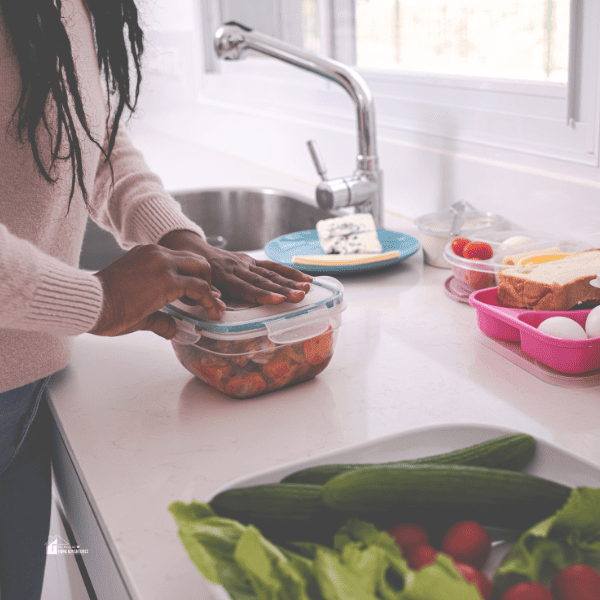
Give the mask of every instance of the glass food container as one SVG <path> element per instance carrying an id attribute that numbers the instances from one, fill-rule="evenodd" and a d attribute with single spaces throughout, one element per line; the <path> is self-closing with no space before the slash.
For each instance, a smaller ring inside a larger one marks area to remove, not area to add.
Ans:
<path id="1" fill-rule="evenodd" d="M 414 220 L 420 233 L 425 262 L 431 266 L 448 269 L 452 267 L 444 257 L 444 251 L 447 244 L 457 237 L 468 237 L 498 229 L 504 223 L 504 219 L 498 215 L 480 212 L 466 202 L 458 202 L 453 204 L 451 208 L 438 212 L 424 215 Z"/>
<path id="2" fill-rule="evenodd" d="M 177 320 L 178 332 L 172 342 L 177 358 L 188 371 L 209 385 L 234 398 L 247 398 L 279 389 L 313 378 L 327 367 L 332 358 L 341 322 L 341 313 L 346 307 L 342 284 L 332 277 L 322 276 L 313 279 L 310 290 L 301 302 L 267 306 L 238 301 L 230 302 L 220 321 L 209 320 L 201 306 L 187 306 L 179 301 L 167 305 L 162 309 Z"/>

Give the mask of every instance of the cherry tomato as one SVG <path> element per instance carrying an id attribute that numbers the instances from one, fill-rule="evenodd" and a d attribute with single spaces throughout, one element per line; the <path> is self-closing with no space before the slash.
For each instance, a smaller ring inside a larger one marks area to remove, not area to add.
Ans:
<path id="1" fill-rule="evenodd" d="M 409 567 L 413 570 L 417 570 L 434 563 L 438 554 L 438 551 L 428 543 L 421 542 L 412 546 L 411 550 L 408 552 L 408 556 L 405 557 Z"/>
<path id="2" fill-rule="evenodd" d="M 455 561 L 468 564 L 477 569 L 482 569 L 491 554 L 491 540 L 489 535 L 484 527 L 475 521 L 469 520 L 465 520 L 456 523 L 448 529 L 443 538 L 441 546 L 441 551 L 453 558 Z"/>
<path id="3" fill-rule="evenodd" d="M 551 589 L 557 600 L 577 600 L 600 599 L 600 572 L 590 566 L 583 564 L 576 564 L 563 568 L 559 572 L 552 581 Z"/>
<path id="4" fill-rule="evenodd" d="M 303 352 L 306 359 L 311 365 L 316 365 L 324 361 L 331 354 L 333 345 L 333 335 L 332 328 L 329 327 L 328 331 L 322 334 L 303 342 Z"/>
<path id="5" fill-rule="evenodd" d="M 504 591 L 501 595 L 498 600 L 555 600 L 555 599 L 550 589 L 537 582 L 524 582 L 512 586 Z"/>
<path id="6" fill-rule="evenodd" d="M 483 600 L 491 600 L 492 596 L 493 588 L 492 584 L 488 578 L 480 571 L 468 564 L 457 562 L 454 565 L 466 582 L 475 585 L 480 595 Z"/>
<path id="7" fill-rule="evenodd" d="M 403 555 L 406 557 L 417 543 L 423 543 L 428 544 L 429 540 L 428 534 L 420 525 L 412 523 L 403 523 L 395 526 L 388 530 L 388 534 L 393 538 L 396 544 L 401 550 Z"/>
<path id="8" fill-rule="evenodd" d="M 463 249 L 463 257 L 469 259 L 476 259 L 485 260 L 493 257 L 493 250 L 489 243 L 478 241 L 474 241 L 468 243 Z"/>
<path id="9" fill-rule="evenodd" d="M 463 255 L 463 250 L 466 245 L 471 241 L 464 237 L 457 237 L 452 241 L 451 246 L 452 249 L 455 254 L 462 257 Z"/>

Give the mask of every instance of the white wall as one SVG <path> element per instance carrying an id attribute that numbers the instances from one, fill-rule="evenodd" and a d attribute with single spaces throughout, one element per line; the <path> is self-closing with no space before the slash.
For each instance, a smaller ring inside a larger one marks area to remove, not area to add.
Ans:
<path id="1" fill-rule="evenodd" d="M 457 142 L 449 138 L 429 136 L 406 130 L 378 121 L 378 148 L 384 175 L 384 195 L 386 209 L 413 218 L 447 205 L 455 200 L 463 199 L 483 210 L 499 213 L 516 225 L 525 229 L 591 237 L 600 247 L 600 172 L 598 168 L 491 147 Z M 277 99 L 265 98 L 264 104 L 243 108 L 241 100 L 244 95 L 243 82 L 240 83 L 239 100 L 234 96 L 227 102 L 207 100 L 197 82 L 200 47 L 198 36 L 192 29 L 169 29 L 173 21 L 183 24 L 173 16 L 194 13 L 193 0 L 170 0 L 168 16 L 158 17 L 160 25 L 148 33 L 149 45 L 163 50 L 175 49 L 180 61 L 175 72 L 147 70 L 139 121 L 169 135 L 251 161 L 316 185 L 318 177 L 310 160 L 305 142 L 312 138 L 317 139 L 331 176 L 350 175 L 355 166 L 356 144 L 353 105 L 347 100 L 347 115 L 325 119 L 320 116 L 311 117 L 310 108 L 301 111 L 277 103 Z M 333 83 L 321 96 L 345 95 Z M 156 8 L 163 0 L 155 0 L 154 14 L 166 14 Z M 211 81 L 205 78 L 202 85 L 208 90 Z M 423 115 L 424 119 L 441 117 L 437 115 Z M 244 70 L 244 62 L 235 67 Z M 447 123 L 448 131 L 452 131 L 452 123 Z"/>

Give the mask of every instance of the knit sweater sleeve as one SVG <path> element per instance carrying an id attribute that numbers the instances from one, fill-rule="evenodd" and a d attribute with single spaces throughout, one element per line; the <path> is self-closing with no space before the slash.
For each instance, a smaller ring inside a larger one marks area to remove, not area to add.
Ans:
<path id="1" fill-rule="evenodd" d="M 184 215 L 178 202 L 167 193 L 159 176 L 149 169 L 141 152 L 135 148 L 121 124 L 118 131 L 109 162 L 101 155 L 98 165 L 91 202 L 91 217 L 101 227 L 111 232 L 122 248 L 127 249 L 139 244 L 155 244 L 167 233 L 174 230 L 190 230 L 205 239 L 204 230 Z"/>
<path id="2" fill-rule="evenodd" d="M 44 332 L 66 336 L 76 335 L 89 331 L 97 321 L 101 313 L 103 294 L 100 280 L 90 273 L 70 266 L 59 260 L 43 252 L 31 243 L 11 234 L 6 226 L 0 224 L 0 328 Z"/>

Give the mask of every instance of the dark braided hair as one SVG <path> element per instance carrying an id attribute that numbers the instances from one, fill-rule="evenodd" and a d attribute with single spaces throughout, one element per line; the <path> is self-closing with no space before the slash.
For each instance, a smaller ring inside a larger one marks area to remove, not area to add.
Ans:
<path id="1" fill-rule="evenodd" d="M 141 57 L 143 50 L 143 34 L 138 21 L 138 12 L 134 0 L 86 0 L 92 19 L 99 67 L 104 76 L 108 98 L 107 132 L 111 126 L 108 148 L 104 150 L 100 142 L 94 139 L 87 122 L 79 89 L 69 38 L 61 20 L 62 0 L 0 0 L 0 8 L 20 67 L 21 94 L 13 116 L 19 141 L 27 136 L 37 166 L 44 179 L 50 183 L 56 182 L 51 173 L 57 160 L 69 160 L 72 168 L 70 205 L 77 182 L 88 207 L 88 195 L 85 186 L 80 142 L 77 135 L 75 118 L 79 121 L 88 138 L 98 145 L 108 161 L 114 145 L 119 123 L 125 107 L 131 112 L 135 110 L 141 83 Z M 41 124 L 49 134 L 52 141 L 50 165 L 43 165 L 35 134 Z M 55 131 L 51 131 L 47 114 L 49 108 L 56 113 Z M 135 68 L 135 87 L 133 91 L 130 73 L 130 54 Z M 67 156 L 61 156 L 59 151 L 66 135 L 68 151 Z M 68 104 L 70 98 L 76 115 Z M 128 34 L 125 38 L 125 26 Z"/>

